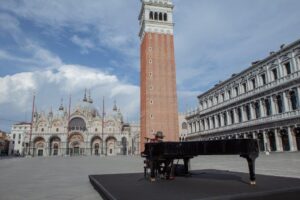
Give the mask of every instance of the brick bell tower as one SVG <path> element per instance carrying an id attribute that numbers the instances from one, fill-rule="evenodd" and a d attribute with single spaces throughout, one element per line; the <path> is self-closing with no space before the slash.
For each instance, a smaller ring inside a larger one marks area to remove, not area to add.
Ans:
<path id="1" fill-rule="evenodd" d="M 155 133 L 158 131 L 162 131 L 164 135 L 164 141 L 179 141 L 178 118 L 178 110 L 176 88 L 176 73 L 174 53 L 173 28 L 174 27 L 172 15 L 174 6 L 170 0 L 141 0 L 142 6 L 139 17 L 140 27 L 139 35 L 141 42 L 140 52 L 141 60 L 141 70 L 140 79 L 141 83 L 140 87 L 141 103 L 141 111 L 140 115 L 141 119 L 141 150 L 144 149 L 145 138 L 153 138 Z"/>

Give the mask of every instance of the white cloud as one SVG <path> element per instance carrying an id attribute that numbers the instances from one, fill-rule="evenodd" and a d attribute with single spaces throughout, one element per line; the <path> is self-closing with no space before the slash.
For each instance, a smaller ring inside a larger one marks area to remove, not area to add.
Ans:
<path id="1" fill-rule="evenodd" d="M 81 53 L 83 54 L 87 54 L 89 49 L 93 49 L 95 46 L 91 40 L 86 38 L 80 38 L 79 36 L 75 35 L 74 34 L 71 38 L 71 40 L 74 44 L 78 45 L 81 49 Z"/>
<path id="2" fill-rule="evenodd" d="M 102 96 L 105 96 L 109 106 L 111 106 L 114 99 L 120 99 L 119 104 L 125 115 L 131 120 L 137 120 L 139 105 L 139 87 L 137 86 L 121 82 L 116 76 L 105 73 L 99 70 L 92 69 L 86 66 L 70 65 L 63 65 L 55 69 L 48 69 L 44 71 L 36 71 L 24 73 L 19 73 L 3 77 L 0 77 L 0 107 L 13 110 L 18 110 L 18 112 L 12 113 L 1 113 L 0 116 L 4 118 L 17 118 L 17 115 L 23 115 L 24 112 L 29 112 L 31 108 L 29 106 L 32 99 L 33 92 L 35 92 L 37 97 L 37 106 L 39 110 L 48 111 L 52 105 L 59 105 L 61 97 L 66 97 L 71 93 L 74 99 L 74 104 L 82 98 L 84 89 L 86 88 L 91 89 L 95 104 L 100 105 L 100 100 Z"/>

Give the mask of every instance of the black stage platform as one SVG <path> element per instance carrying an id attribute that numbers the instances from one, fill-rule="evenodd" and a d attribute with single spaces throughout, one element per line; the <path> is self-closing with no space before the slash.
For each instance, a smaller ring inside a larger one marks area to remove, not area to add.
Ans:
<path id="1" fill-rule="evenodd" d="M 147 200 L 165 200 L 169 199 L 174 200 L 205 199 L 216 199 L 220 200 L 229 199 L 237 199 L 248 200 L 252 199 L 263 200 L 296 200 L 300 199 L 300 179 L 271 176 L 261 175 L 257 175 L 257 184 L 254 186 L 249 185 L 249 174 L 228 171 L 210 170 L 199 170 L 197 171 L 192 171 L 192 176 L 188 177 L 176 177 L 175 180 L 157 180 L 153 182 L 145 180 L 142 173 L 126 174 L 96 175 L 89 175 L 90 182 L 101 195 L 103 199 L 124 199 L 132 200 L 136 199 Z"/>

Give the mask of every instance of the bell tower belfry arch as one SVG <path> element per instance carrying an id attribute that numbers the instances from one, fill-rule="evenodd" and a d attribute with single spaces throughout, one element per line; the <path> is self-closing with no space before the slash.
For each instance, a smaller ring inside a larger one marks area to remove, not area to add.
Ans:
<path id="1" fill-rule="evenodd" d="M 176 87 L 176 72 L 174 50 L 174 42 L 173 29 L 174 25 L 172 16 L 173 12 L 173 3 L 169 0 L 141 0 L 142 5 L 139 17 L 140 27 L 139 35 L 141 42 L 140 50 L 141 62 L 141 68 L 140 77 L 141 83 L 140 87 L 141 111 L 140 115 L 141 119 L 141 149 L 142 151 L 145 142 L 144 138 L 153 138 L 153 135 L 158 131 L 162 131 L 164 135 L 164 141 L 179 141 L 178 126 L 178 111 Z"/>

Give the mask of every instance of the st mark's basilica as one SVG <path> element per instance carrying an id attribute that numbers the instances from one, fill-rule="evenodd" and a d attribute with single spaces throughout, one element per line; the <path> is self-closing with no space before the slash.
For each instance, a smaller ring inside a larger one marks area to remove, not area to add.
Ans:
<path id="1" fill-rule="evenodd" d="M 57 111 L 52 112 L 52 108 L 48 113 L 42 112 L 34 112 L 33 116 L 32 133 L 30 133 L 30 129 L 28 126 L 28 131 L 23 136 L 23 154 L 35 156 L 61 156 L 68 155 L 72 156 L 79 155 L 131 155 L 139 153 L 139 134 L 140 130 L 138 123 L 124 123 L 121 111 L 114 102 L 111 114 L 103 115 L 94 107 L 92 97 L 85 92 L 83 99 L 76 106 L 71 112 L 61 104 Z M 22 128 L 22 124 L 15 124 L 12 129 L 18 129 Z"/>

